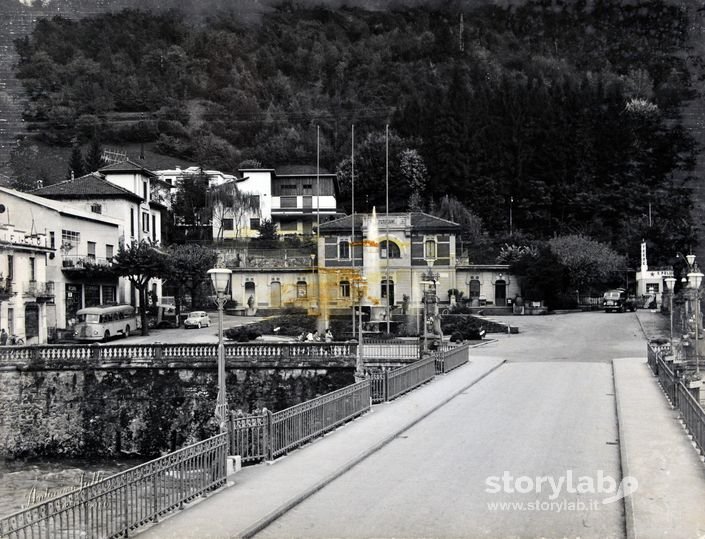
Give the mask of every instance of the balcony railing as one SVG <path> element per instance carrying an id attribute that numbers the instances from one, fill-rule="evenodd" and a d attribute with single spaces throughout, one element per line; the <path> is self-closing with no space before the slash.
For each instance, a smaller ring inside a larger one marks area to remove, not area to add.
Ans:
<path id="1" fill-rule="evenodd" d="M 52 281 L 45 282 L 35 281 L 29 281 L 24 283 L 23 284 L 23 293 L 25 296 L 38 297 L 53 297 L 55 294 L 55 283 Z"/>
<path id="2" fill-rule="evenodd" d="M 110 267 L 112 264 L 112 259 L 95 257 L 90 255 L 80 255 L 76 256 L 63 256 L 62 267 L 65 269 L 84 269 L 97 266 L 104 267 Z"/>
<path id="3" fill-rule="evenodd" d="M 0 278 L 0 300 L 4 300 L 10 297 L 16 293 L 13 290 L 13 281 L 8 279 L 4 279 Z"/>

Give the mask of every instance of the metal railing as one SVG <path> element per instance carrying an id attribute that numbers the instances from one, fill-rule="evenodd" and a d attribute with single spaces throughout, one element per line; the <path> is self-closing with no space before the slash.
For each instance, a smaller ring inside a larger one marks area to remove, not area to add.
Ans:
<path id="1" fill-rule="evenodd" d="M 28 281 L 24 282 L 23 293 L 26 296 L 43 297 L 55 296 L 55 286 L 53 281 L 42 282 L 38 281 Z"/>
<path id="2" fill-rule="evenodd" d="M 229 425 L 230 447 L 230 451 L 232 455 L 239 455 L 243 464 L 251 462 L 255 462 L 266 458 L 267 454 L 268 440 L 267 425 L 267 414 L 239 415 L 232 411 Z"/>
<path id="3" fill-rule="evenodd" d="M 307 441 L 333 429 L 339 425 L 369 410 L 371 406 L 369 381 L 363 381 L 289 408 L 273 414 L 268 414 L 268 423 L 272 426 L 267 430 L 271 433 L 268 458 L 271 460 L 301 445 Z"/>
<path id="4" fill-rule="evenodd" d="M 682 371 L 671 363 L 663 360 L 662 352 L 650 343 L 647 347 L 648 352 L 648 362 L 657 378 L 663 390 L 669 399 L 673 407 L 678 409 L 687 428 L 702 454 L 705 454 L 705 410 L 689 389 L 687 380 L 682 375 Z"/>
<path id="5" fill-rule="evenodd" d="M 397 369 L 387 373 L 387 385 L 386 394 L 387 400 L 393 399 L 431 380 L 436 374 L 435 364 L 436 358 L 432 356 L 427 358 L 420 360 L 408 366 Z"/>
<path id="6" fill-rule="evenodd" d="M 436 374 L 444 374 L 467 363 L 469 359 L 469 344 L 464 344 L 443 351 L 435 354 L 436 368 Z"/>
<path id="7" fill-rule="evenodd" d="M 678 405 L 683 419 L 689 431 L 701 452 L 705 455 L 705 411 L 697 400 L 696 400 L 682 381 L 676 387 Z"/>
<path id="8" fill-rule="evenodd" d="M 233 415 L 230 431 L 230 442 L 231 454 L 240 455 L 243 463 L 251 462 L 264 459 L 271 460 L 307 442 L 368 411 L 371 405 L 370 392 L 370 382 L 366 380 L 326 394 L 275 413 L 266 410 L 261 414 L 242 416 Z"/>
<path id="9" fill-rule="evenodd" d="M 184 504 L 218 488 L 226 483 L 227 434 L 220 434 L 208 439 L 63 495 L 51 499 L 0 519 L 0 536 L 11 538 L 105 538 L 128 537 L 131 532 L 175 510 L 183 508 Z"/>
<path id="10" fill-rule="evenodd" d="M 678 381 L 674 372 L 666 362 L 660 357 L 657 358 L 657 369 L 654 374 L 657 374 L 660 385 L 674 407 L 678 407 L 677 394 L 677 389 Z"/>

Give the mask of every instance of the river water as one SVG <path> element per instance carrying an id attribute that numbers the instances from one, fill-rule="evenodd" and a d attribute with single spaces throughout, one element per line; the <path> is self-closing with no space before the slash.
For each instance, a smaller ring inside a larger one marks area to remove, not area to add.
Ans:
<path id="1" fill-rule="evenodd" d="M 99 461 L 77 460 L 43 461 L 0 461 L 0 517 L 6 516 L 22 509 L 33 501 L 41 501 L 49 497 L 62 494 L 69 488 L 96 481 L 126 470 L 143 462 L 132 460 L 103 460 Z"/>

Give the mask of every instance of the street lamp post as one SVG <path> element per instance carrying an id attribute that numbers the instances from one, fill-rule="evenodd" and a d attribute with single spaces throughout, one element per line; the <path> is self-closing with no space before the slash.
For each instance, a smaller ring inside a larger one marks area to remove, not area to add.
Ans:
<path id="1" fill-rule="evenodd" d="M 699 289 L 704 275 L 699 269 L 694 262 L 691 266 L 691 272 L 687 273 L 689 284 L 693 287 L 694 291 L 695 306 L 694 313 L 695 320 L 694 323 L 695 327 L 694 331 L 695 345 L 696 375 L 699 376 L 699 335 L 700 313 L 700 309 L 699 305 L 700 301 L 699 296 Z M 694 260 L 694 255 L 692 255 Z"/>
<path id="2" fill-rule="evenodd" d="M 423 314 L 424 318 L 423 323 L 423 350 L 424 352 L 428 351 L 428 316 L 429 318 L 428 305 L 432 300 L 435 304 L 436 296 L 436 284 L 439 278 L 439 274 L 433 272 L 430 266 L 426 273 L 422 275 L 422 285 L 424 285 L 423 296 Z"/>
<path id="3" fill-rule="evenodd" d="M 218 391 L 217 402 L 215 410 L 215 417 L 219 424 L 220 432 L 225 432 L 228 412 L 225 379 L 225 359 L 223 337 L 223 309 L 225 304 L 229 298 L 226 294 L 230 283 L 231 270 L 223 268 L 216 268 L 207 270 L 216 293 L 216 302 L 218 309 Z"/>
<path id="4" fill-rule="evenodd" d="M 673 354 L 675 359 L 675 352 L 673 344 L 673 298 L 674 290 L 676 279 L 673 277 L 668 277 L 664 279 L 668 287 L 669 293 L 669 304 L 670 326 L 670 342 L 671 354 Z"/>
<path id="5" fill-rule="evenodd" d="M 358 299 L 358 342 L 356 360 L 356 368 L 355 375 L 356 381 L 362 381 L 365 376 L 364 371 L 363 342 L 362 311 L 362 300 L 364 293 L 364 289 L 363 287 L 366 282 L 366 278 L 363 276 L 353 280 L 356 287 L 356 295 Z"/>

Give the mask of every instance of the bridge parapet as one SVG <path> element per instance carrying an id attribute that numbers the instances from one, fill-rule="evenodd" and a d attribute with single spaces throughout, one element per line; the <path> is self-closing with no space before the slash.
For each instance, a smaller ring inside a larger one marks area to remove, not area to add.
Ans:
<path id="1" fill-rule="evenodd" d="M 0 368 L 6 368 L 44 364 L 54 366 L 89 362 L 98 363 L 131 362 L 136 364 L 143 363 L 178 361 L 197 362 L 205 361 L 212 362 L 217 358 L 217 344 L 204 343 L 194 344 L 173 344 L 156 343 L 152 344 L 109 344 L 13 346 L 0 347 Z M 244 362 L 249 364 L 253 363 L 286 362 L 307 363 L 340 361 L 346 364 L 355 359 L 357 352 L 357 343 L 225 343 L 225 362 L 232 363 Z"/>

